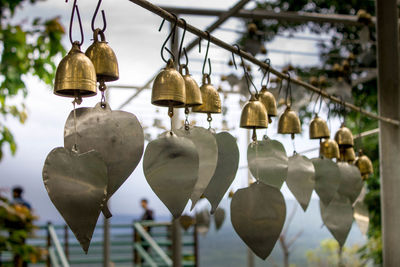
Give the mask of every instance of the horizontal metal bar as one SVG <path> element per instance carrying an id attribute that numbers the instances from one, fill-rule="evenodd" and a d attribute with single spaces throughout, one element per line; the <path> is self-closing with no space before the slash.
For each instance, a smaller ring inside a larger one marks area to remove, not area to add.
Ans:
<path id="1" fill-rule="evenodd" d="M 369 117 L 388 123 L 398 126 L 400 125 L 399 121 L 391 118 L 383 117 L 368 111 L 362 109 L 350 103 L 342 101 L 341 98 L 330 95 L 321 89 L 298 79 L 291 78 L 287 75 L 273 68 L 269 65 L 255 58 L 249 53 L 242 50 L 239 52 L 237 48 L 195 27 L 188 23 L 187 22 L 186 30 L 201 38 L 206 39 L 210 38 L 210 42 L 226 50 L 238 55 L 240 54 L 243 58 L 264 69 L 269 71 L 276 76 L 282 79 L 290 80 L 291 82 L 301 86 L 322 96 L 329 99 L 333 102 L 337 103 L 362 114 Z M 171 22 L 175 23 L 175 16 L 163 9 L 145 0 L 128 0 Z M 182 20 L 177 20 L 177 26 L 184 28 L 184 24 Z"/>

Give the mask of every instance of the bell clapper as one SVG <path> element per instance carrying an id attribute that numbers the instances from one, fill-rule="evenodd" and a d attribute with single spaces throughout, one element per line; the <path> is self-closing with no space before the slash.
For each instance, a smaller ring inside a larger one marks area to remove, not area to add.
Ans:
<path id="1" fill-rule="evenodd" d="M 174 114 L 174 110 L 172 105 L 169 105 L 168 110 L 168 115 L 170 118 L 170 134 L 173 135 L 173 123 L 172 118 Z"/>

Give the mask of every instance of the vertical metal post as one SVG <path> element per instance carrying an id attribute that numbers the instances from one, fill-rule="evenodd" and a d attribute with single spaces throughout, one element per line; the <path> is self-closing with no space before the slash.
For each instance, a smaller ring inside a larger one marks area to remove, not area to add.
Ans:
<path id="1" fill-rule="evenodd" d="M 133 238 L 133 248 L 132 246 L 133 252 L 133 266 L 135 266 L 135 264 L 139 264 L 140 262 L 139 254 L 138 253 L 136 249 L 135 250 L 135 245 L 136 243 L 140 243 L 140 238 L 138 234 L 134 225 L 135 221 L 132 222 Z"/>
<path id="2" fill-rule="evenodd" d="M 193 231 L 194 245 L 194 251 L 195 263 L 195 267 L 198 267 L 199 265 L 199 255 L 198 248 L 199 250 L 198 241 L 198 237 L 197 224 L 195 223 L 193 227 Z"/>
<path id="3" fill-rule="evenodd" d="M 64 225 L 64 250 L 66 258 L 69 260 L 69 239 L 68 226 L 66 225 Z"/>
<path id="4" fill-rule="evenodd" d="M 379 138 L 380 160 L 381 194 L 382 228 L 383 254 L 383 263 L 385 267 L 400 266 L 400 255 L 399 251 L 400 235 L 399 225 L 400 219 L 400 211 L 399 207 L 400 199 L 400 128 L 381 121 L 379 123 L 380 133 Z M 377 49 L 378 71 L 378 99 L 379 115 L 388 117 L 399 120 L 400 114 L 399 69 L 399 42 L 398 13 L 397 0 L 376 0 L 377 25 Z"/>
<path id="5" fill-rule="evenodd" d="M 51 239 L 49 231 L 49 227 L 51 224 L 50 220 L 49 222 L 48 220 L 47 225 L 46 231 L 47 237 L 47 243 L 46 245 L 48 253 L 47 252 L 46 263 L 46 267 L 50 267 L 51 266 L 50 255 L 49 253 L 51 244 Z"/>
<path id="6" fill-rule="evenodd" d="M 255 256 L 251 249 L 249 248 L 247 248 L 247 266 L 249 267 L 253 267 L 255 266 L 254 259 L 255 261 Z M 248 185 L 250 185 L 252 181 L 252 177 L 249 168 L 247 171 L 247 177 Z M 251 130 L 248 130 L 247 133 L 247 145 L 249 145 L 251 141 Z M 246 148 L 247 150 L 247 147 Z"/>

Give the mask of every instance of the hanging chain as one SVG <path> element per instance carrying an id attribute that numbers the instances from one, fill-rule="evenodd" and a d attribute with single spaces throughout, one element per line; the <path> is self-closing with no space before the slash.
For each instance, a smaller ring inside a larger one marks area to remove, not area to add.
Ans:
<path id="1" fill-rule="evenodd" d="M 75 97 L 73 101 L 72 102 L 73 106 L 74 124 L 74 145 L 72 149 L 74 152 L 78 152 L 78 145 L 77 147 L 78 140 L 78 136 L 77 125 L 76 120 L 77 122 L 76 115 L 76 104 L 80 105 L 82 103 L 82 99 L 80 95 L 80 93 L 75 91 Z"/>
<path id="2" fill-rule="evenodd" d="M 211 125 L 212 120 L 211 113 L 207 113 L 207 120 L 209 123 L 209 130 L 212 128 Z"/>
<path id="3" fill-rule="evenodd" d="M 107 88 L 107 87 L 103 80 L 102 79 L 99 83 L 99 89 L 101 92 L 101 107 L 104 108 L 106 107 L 106 103 L 105 92 Z"/>
<path id="4" fill-rule="evenodd" d="M 293 148 L 294 152 L 293 150 L 293 155 L 296 155 L 297 154 L 296 149 L 295 143 L 294 134 L 292 134 L 292 144 Z"/>
<path id="5" fill-rule="evenodd" d="M 184 114 L 185 112 L 185 116 L 184 127 L 186 131 L 189 131 L 190 127 L 189 120 L 188 121 L 189 113 L 189 108 L 187 107 L 185 107 Z"/>
<path id="6" fill-rule="evenodd" d="M 170 118 L 170 132 L 171 136 L 173 134 L 172 129 L 173 131 L 173 123 L 172 118 L 174 114 L 174 110 L 172 105 L 171 104 L 168 108 L 168 115 Z"/>

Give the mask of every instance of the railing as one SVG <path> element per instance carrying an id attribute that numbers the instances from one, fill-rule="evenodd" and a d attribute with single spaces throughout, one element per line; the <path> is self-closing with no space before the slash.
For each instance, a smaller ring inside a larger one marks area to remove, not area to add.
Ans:
<path id="1" fill-rule="evenodd" d="M 59 240 L 53 225 L 49 223 L 47 228 L 48 234 L 48 252 L 50 260 L 51 265 L 52 265 L 56 267 L 59 267 L 61 262 L 61 267 L 70 267 Z"/>

